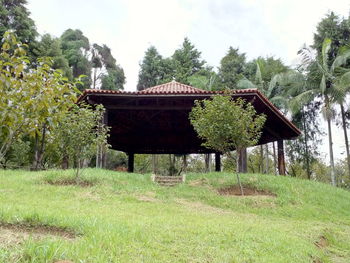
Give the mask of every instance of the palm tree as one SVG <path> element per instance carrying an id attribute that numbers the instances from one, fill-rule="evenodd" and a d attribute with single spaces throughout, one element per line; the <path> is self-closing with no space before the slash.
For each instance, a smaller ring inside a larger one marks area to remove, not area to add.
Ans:
<path id="1" fill-rule="evenodd" d="M 282 94 L 283 87 L 279 84 L 284 81 L 284 73 L 275 74 L 269 82 L 264 82 L 262 74 L 264 65 L 261 60 L 258 59 L 256 63 L 256 71 L 255 78 L 254 82 L 249 80 L 245 78 L 240 80 L 237 84 L 237 87 L 241 89 L 257 89 L 261 92 L 276 106 L 280 109 L 287 105 L 288 101 Z M 262 172 L 267 173 L 269 169 L 268 148 L 268 144 L 265 144 L 266 158 L 265 172 L 263 166 L 263 145 L 260 146 L 261 156 L 261 162 Z M 272 143 L 273 148 L 274 166 L 274 171 L 276 174 L 276 157 L 275 142 Z"/>
<path id="2" fill-rule="evenodd" d="M 292 104 L 302 105 L 306 101 L 310 101 L 316 97 L 320 97 L 323 101 L 323 110 L 322 108 L 323 115 L 327 122 L 328 131 L 329 149 L 331 172 L 331 179 L 332 185 L 336 186 L 333 149 L 332 140 L 332 133 L 331 124 L 334 113 L 332 106 L 336 102 L 342 102 L 345 97 L 345 92 L 344 85 L 339 84 L 347 78 L 347 72 L 339 75 L 338 71 L 341 66 L 344 65 L 347 60 L 350 56 L 350 51 L 347 51 L 337 56 L 331 65 L 329 61 L 329 53 L 332 43 L 331 39 L 326 38 L 323 43 L 322 48 L 322 52 L 317 60 L 313 55 L 313 50 L 308 47 L 304 47 L 299 53 L 302 55 L 304 64 L 309 66 L 313 64 L 316 65 L 317 72 L 321 74 L 321 80 L 318 86 L 307 90 L 301 93 L 294 98 Z"/>
<path id="3" fill-rule="evenodd" d="M 343 96 L 339 96 L 337 102 L 340 106 L 341 112 L 342 126 L 344 134 L 345 145 L 347 157 L 348 174 L 350 178 L 350 160 L 349 143 L 347 133 L 347 126 L 344 105 L 345 99 L 350 89 L 350 68 L 343 67 L 346 63 L 350 56 L 350 51 L 348 48 L 344 48 L 340 50 L 340 54 L 336 58 L 332 66 L 335 73 L 335 79 L 334 84 L 337 88 L 344 92 Z"/>

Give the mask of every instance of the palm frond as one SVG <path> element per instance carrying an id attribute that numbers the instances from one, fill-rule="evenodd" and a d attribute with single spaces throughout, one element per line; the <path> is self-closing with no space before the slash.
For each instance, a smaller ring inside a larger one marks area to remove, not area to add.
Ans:
<path id="1" fill-rule="evenodd" d="M 247 79 L 242 79 L 238 81 L 237 86 L 240 89 L 257 89 L 257 87 L 254 83 Z"/>
<path id="2" fill-rule="evenodd" d="M 294 114 L 302 109 L 303 106 L 310 102 L 317 96 L 318 92 L 318 90 L 316 89 L 311 89 L 299 94 L 293 98 L 289 101 L 289 107 L 293 114 Z"/>
<path id="3" fill-rule="evenodd" d="M 335 71 L 335 69 L 346 64 L 346 63 L 350 57 L 350 50 L 348 50 L 346 51 L 341 54 L 337 56 L 332 64 L 330 71 L 333 72 Z"/>
<path id="4" fill-rule="evenodd" d="M 258 85 L 262 83 L 263 83 L 262 74 L 261 70 L 263 66 L 261 62 L 261 61 L 258 60 L 256 63 L 257 67 L 256 72 L 255 80 Z"/>
<path id="5" fill-rule="evenodd" d="M 328 54 L 331 47 L 332 41 L 330 38 L 325 38 L 322 45 L 322 64 L 324 69 L 327 69 L 328 67 Z"/>
<path id="6" fill-rule="evenodd" d="M 336 79 L 335 86 L 338 86 L 346 92 L 349 92 L 350 90 L 350 70 L 349 70 L 343 74 Z"/>
<path id="7" fill-rule="evenodd" d="M 304 44 L 302 48 L 299 50 L 297 54 L 300 55 L 301 59 L 302 65 L 306 66 L 313 62 L 316 58 L 316 54 L 315 50 L 305 44 Z"/>
<path id="8" fill-rule="evenodd" d="M 322 94 L 325 94 L 326 92 L 326 87 L 327 89 L 326 84 L 326 78 L 324 73 L 322 76 L 322 78 L 320 84 L 320 90 Z"/>

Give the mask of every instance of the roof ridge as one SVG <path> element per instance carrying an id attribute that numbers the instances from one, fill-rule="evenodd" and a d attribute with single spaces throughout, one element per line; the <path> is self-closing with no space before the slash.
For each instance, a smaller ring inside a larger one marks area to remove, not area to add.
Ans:
<path id="1" fill-rule="evenodd" d="M 180 87 L 180 89 L 183 88 L 185 88 L 195 92 L 199 92 L 202 93 L 207 91 L 193 86 L 181 83 L 174 80 L 171 81 L 151 87 L 145 89 L 137 92 L 138 94 L 142 94 L 155 91 L 162 88 L 173 88 L 175 89 Z"/>

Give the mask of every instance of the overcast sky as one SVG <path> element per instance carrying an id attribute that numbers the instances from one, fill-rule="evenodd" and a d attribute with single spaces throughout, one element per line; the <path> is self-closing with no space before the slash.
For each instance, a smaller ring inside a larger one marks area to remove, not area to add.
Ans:
<path id="1" fill-rule="evenodd" d="M 202 52 L 202 56 L 211 66 L 218 67 L 220 60 L 226 53 L 229 47 L 239 47 L 240 51 L 245 53 L 249 59 L 259 56 L 274 56 L 281 59 L 288 65 L 292 65 L 296 58 L 296 53 L 303 43 L 311 44 L 317 23 L 331 10 L 344 17 L 348 17 L 350 8 L 350 0 L 218 0 L 97 0 L 28 0 L 28 8 L 40 34 L 49 33 L 55 36 L 60 36 L 64 30 L 69 28 L 82 30 L 92 43 L 105 44 L 111 48 L 114 56 L 125 71 L 126 79 L 125 90 L 136 90 L 139 64 L 143 57 L 145 51 L 150 45 L 154 45 L 163 56 L 171 56 L 175 49 L 179 48 L 183 41 L 184 37 L 188 37 L 198 50 Z M 342 135 L 338 129 L 335 133 L 336 156 L 340 157 L 344 149 L 342 141 Z"/>

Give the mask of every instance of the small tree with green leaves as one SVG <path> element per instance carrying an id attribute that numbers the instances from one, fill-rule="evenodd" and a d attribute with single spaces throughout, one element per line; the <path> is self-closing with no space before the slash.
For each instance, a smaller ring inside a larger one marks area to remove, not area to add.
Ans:
<path id="1" fill-rule="evenodd" d="M 87 105 L 82 104 L 80 105 L 75 105 L 66 115 L 59 124 L 59 127 L 53 130 L 53 142 L 62 161 L 66 158 L 72 163 L 74 164 L 76 178 L 79 178 L 83 160 L 91 158 L 96 152 L 98 147 L 107 146 L 108 127 L 103 124 L 104 109 L 102 105 L 97 105 L 94 109 Z"/>
<path id="2" fill-rule="evenodd" d="M 263 114 L 257 114 L 254 108 L 250 103 L 246 103 L 245 100 L 239 98 L 235 100 L 228 94 L 223 96 L 219 95 L 214 96 L 211 100 L 196 101 L 195 105 L 190 114 L 190 121 L 199 137 L 204 140 L 203 146 L 225 154 L 232 160 L 234 160 L 231 152 L 234 148 L 239 154 L 241 149 L 257 144 L 262 132 L 261 131 L 265 122 L 266 118 Z M 243 190 L 237 170 L 237 179 L 240 186 L 242 195 L 243 195 Z"/>
<path id="3" fill-rule="evenodd" d="M 52 69 L 50 63 L 50 59 L 46 58 L 38 59 L 37 64 L 35 68 L 31 68 L 31 63 L 26 55 L 26 51 L 27 45 L 18 42 L 14 34 L 6 31 L 3 39 L 0 54 L 0 114 L 0 163 L 3 162 L 6 155 L 15 141 L 22 136 L 28 136 L 35 139 L 36 151 L 35 158 L 36 168 L 42 159 L 47 132 L 54 126 L 65 112 L 69 109 L 76 99 L 76 92 L 75 83 L 71 82 L 64 78 L 61 71 Z"/>

